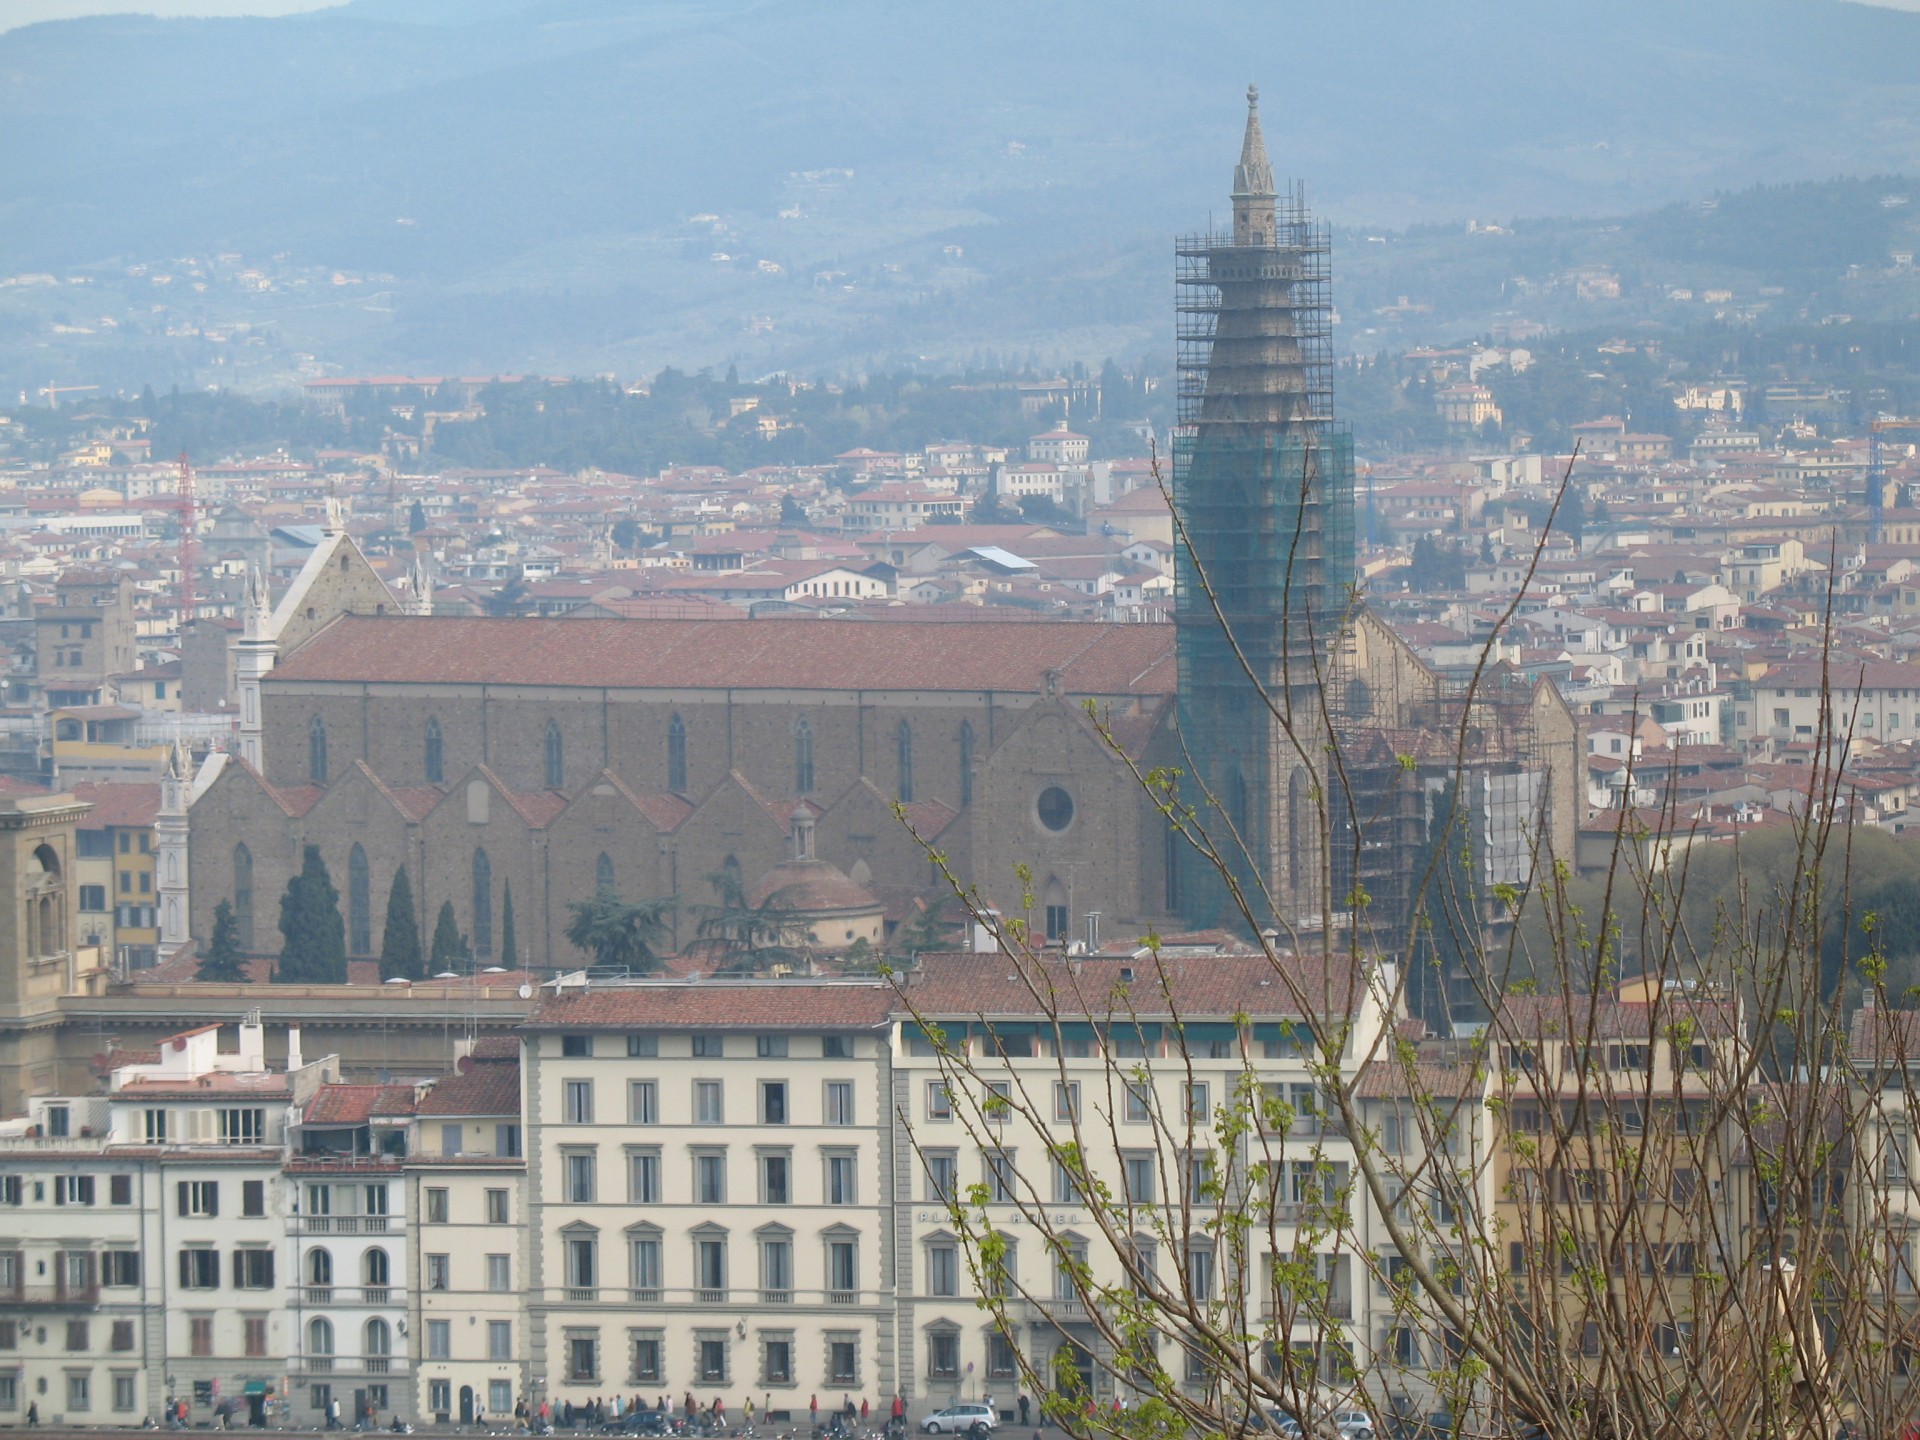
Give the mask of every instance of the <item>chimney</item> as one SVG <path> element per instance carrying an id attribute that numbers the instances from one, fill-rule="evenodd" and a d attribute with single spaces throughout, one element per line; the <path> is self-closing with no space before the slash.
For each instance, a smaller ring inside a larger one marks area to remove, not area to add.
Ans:
<path id="1" fill-rule="evenodd" d="M 304 1064 L 301 1047 L 301 1032 L 299 1026 L 289 1026 L 287 1032 L 287 1053 L 286 1070 L 290 1074 L 302 1069 Z"/>

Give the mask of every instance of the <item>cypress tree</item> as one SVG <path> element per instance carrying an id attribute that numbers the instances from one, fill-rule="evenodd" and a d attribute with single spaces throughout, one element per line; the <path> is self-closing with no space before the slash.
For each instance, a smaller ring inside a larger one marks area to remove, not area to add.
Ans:
<path id="1" fill-rule="evenodd" d="M 412 980 L 422 978 L 422 950 L 409 878 L 405 866 L 396 869 L 390 890 L 380 955 L 380 975 L 383 980 L 399 978 Z"/>
<path id="2" fill-rule="evenodd" d="M 518 950 L 511 885 L 509 880 L 504 886 L 502 924 L 502 941 L 500 963 L 508 969 L 518 968 Z"/>
<path id="3" fill-rule="evenodd" d="M 445 901 L 439 911 L 432 941 L 430 968 L 432 974 L 461 970 L 466 964 L 466 941 L 459 931 L 451 901 Z"/>
<path id="4" fill-rule="evenodd" d="M 221 900 L 216 907 L 213 930 L 208 947 L 196 971 L 195 978 L 202 981 L 223 982 L 246 982 L 249 978 L 240 949 L 238 924 L 229 901 Z"/>
<path id="5" fill-rule="evenodd" d="M 305 846 L 301 872 L 290 880 L 281 901 L 279 928 L 284 941 L 275 979 L 282 983 L 317 984 L 344 983 L 347 977 L 344 921 L 339 910 L 339 895 L 317 846 Z"/>

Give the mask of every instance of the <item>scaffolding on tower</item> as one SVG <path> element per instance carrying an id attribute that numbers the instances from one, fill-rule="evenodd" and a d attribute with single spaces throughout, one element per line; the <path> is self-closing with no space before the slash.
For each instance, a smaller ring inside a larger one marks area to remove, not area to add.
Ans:
<path id="1" fill-rule="evenodd" d="M 178 485 L 174 506 L 179 522 L 178 564 L 180 575 L 177 591 L 178 628 L 182 638 L 198 617 L 195 575 L 197 564 L 197 509 L 194 473 L 187 453 L 183 451 L 178 458 Z"/>

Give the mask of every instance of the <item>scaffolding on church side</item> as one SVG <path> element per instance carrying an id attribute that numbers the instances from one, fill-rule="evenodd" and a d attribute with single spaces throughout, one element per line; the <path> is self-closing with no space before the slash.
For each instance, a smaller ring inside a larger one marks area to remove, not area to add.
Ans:
<path id="1" fill-rule="evenodd" d="M 1246 671 L 1282 706 L 1294 708 L 1306 733 L 1318 728 L 1322 699 L 1336 717 L 1345 712 L 1342 634 L 1352 601 L 1354 566 L 1353 441 L 1332 415 L 1331 241 L 1298 188 L 1276 195 L 1250 94 L 1248 136 L 1235 177 L 1233 232 L 1191 235 L 1176 241 L 1178 413 L 1173 455 L 1173 499 L 1186 533 L 1175 563 L 1181 734 L 1195 779 L 1214 799 L 1247 854 L 1241 885 L 1259 878 L 1288 924 L 1327 922 L 1318 862 L 1304 859 L 1303 842 L 1318 856 L 1319 839 L 1302 837 L 1300 750 L 1283 737 Z M 1184 889 L 1189 918 L 1200 924 L 1224 919 L 1225 887 L 1218 876 L 1197 873 Z M 1304 782 L 1313 794 L 1327 793 L 1322 773 Z"/>

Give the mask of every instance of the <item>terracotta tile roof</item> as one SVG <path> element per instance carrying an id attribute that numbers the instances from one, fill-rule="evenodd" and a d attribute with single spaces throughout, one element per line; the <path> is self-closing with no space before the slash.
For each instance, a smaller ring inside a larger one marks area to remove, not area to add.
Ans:
<path id="1" fill-rule="evenodd" d="M 424 1116 L 518 1116 L 521 1108 L 520 1068 L 517 1042 L 510 1041 L 514 1051 L 512 1060 L 463 1058 L 459 1073 L 438 1080 L 420 1099 L 417 1113 Z"/>
<path id="2" fill-rule="evenodd" d="M 520 1056 L 520 1041 L 508 1036 L 487 1036 L 476 1039 L 470 1058 L 476 1062 L 487 1061 L 510 1060 L 517 1064 Z"/>
<path id="3" fill-rule="evenodd" d="M 71 787 L 74 797 L 92 803 L 93 809 L 78 822 L 80 829 L 98 830 L 114 827 L 151 827 L 157 818 L 160 801 L 160 786 L 156 783 L 124 782 L 78 782 Z"/>
<path id="4" fill-rule="evenodd" d="M 885 1025 L 896 1003 L 893 989 L 882 982 L 835 983 L 778 981 L 644 984 L 587 991 L 570 991 L 543 999 L 522 1028 L 530 1033 L 615 1028 L 819 1030 L 875 1029 Z"/>
<path id="5" fill-rule="evenodd" d="M 1171 694 L 1174 688 L 1173 628 L 1160 624 L 1036 623 L 982 622 L 962 627 L 928 626 L 909 620 L 833 621 L 772 619 L 747 623 L 668 620 L 345 616 L 276 667 L 269 683 L 320 682 L 837 690 L 1038 691 L 1055 671 L 1070 695 Z"/>
<path id="6" fill-rule="evenodd" d="M 1471 1064 L 1453 1064 L 1415 1060 L 1410 1073 L 1407 1066 L 1399 1062 L 1382 1060 L 1369 1063 L 1354 1093 L 1360 1099 L 1406 1099 L 1421 1098 L 1454 1099 L 1481 1093 L 1485 1084 L 1485 1073 Z"/>
<path id="7" fill-rule="evenodd" d="M 1062 958 L 1020 963 L 1005 955 L 947 953 L 921 956 L 919 969 L 909 977 L 906 1004 L 928 1016 L 1041 1016 L 1046 1010 L 1034 991 L 1053 993 L 1056 1007 L 1095 1017 L 1122 1014 L 1144 1017 L 1218 1017 L 1238 1014 L 1296 1016 L 1301 1012 L 1279 970 L 1282 966 L 1300 992 L 1322 1001 L 1325 1013 L 1343 1013 L 1349 1002 L 1352 978 L 1340 966 L 1324 973 L 1318 961 L 1285 955 L 1274 963 L 1259 955 L 1211 955 L 1196 959 L 1144 957 L 1125 961 L 1096 958 L 1074 965 Z"/>
<path id="8" fill-rule="evenodd" d="M 331 1084 L 322 1086 L 304 1112 L 303 1123 L 307 1125 L 334 1126 L 366 1124 L 374 1115 L 403 1116 L 414 1113 L 416 1093 L 411 1085 L 347 1084 Z"/>
<path id="9" fill-rule="evenodd" d="M 1920 1010 L 1885 1010 L 1876 1006 L 1863 1006 L 1851 1015 L 1849 1049 L 1851 1057 L 1858 1063 L 1907 1063 L 1920 1056 Z"/>

